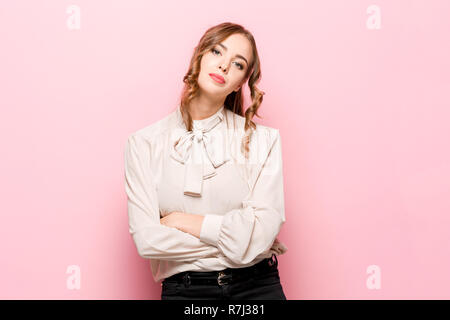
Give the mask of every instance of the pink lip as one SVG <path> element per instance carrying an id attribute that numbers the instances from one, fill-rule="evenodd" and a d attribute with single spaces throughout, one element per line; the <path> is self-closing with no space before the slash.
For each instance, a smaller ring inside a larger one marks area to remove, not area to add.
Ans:
<path id="1" fill-rule="evenodd" d="M 218 82 L 223 84 L 224 82 L 225 84 L 225 79 L 221 76 L 214 73 L 211 73 L 209 74 L 212 79 Z"/>

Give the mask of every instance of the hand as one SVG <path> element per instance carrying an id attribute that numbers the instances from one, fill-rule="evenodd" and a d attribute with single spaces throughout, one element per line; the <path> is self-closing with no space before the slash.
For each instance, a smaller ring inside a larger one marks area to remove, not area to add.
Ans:
<path id="1" fill-rule="evenodd" d="M 174 211 L 170 213 L 165 217 L 160 219 L 161 224 L 165 225 L 169 227 L 173 227 L 179 230 L 190 234 L 198 238 L 200 238 L 201 227 L 203 222 L 204 216 L 196 214 L 191 214 L 183 212 Z"/>
<path id="2" fill-rule="evenodd" d="M 183 213 L 182 212 L 174 211 L 164 217 L 160 219 L 160 223 L 168 227 L 179 228 L 180 224 L 179 224 L 181 216 Z"/>

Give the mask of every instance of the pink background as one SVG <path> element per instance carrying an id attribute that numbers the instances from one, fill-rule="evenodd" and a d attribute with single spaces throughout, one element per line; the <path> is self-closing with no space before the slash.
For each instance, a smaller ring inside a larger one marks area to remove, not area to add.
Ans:
<path id="1" fill-rule="evenodd" d="M 123 157 L 126 138 L 130 133 L 162 118 L 176 107 L 192 51 L 207 28 L 225 21 L 242 24 L 254 34 L 261 57 L 263 78 L 259 86 L 266 94 L 256 122 L 281 129 L 285 180 L 286 222 L 279 236 L 290 250 L 278 258 L 281 281 L 288 299 L 450 299 L 450 42 L 450 2 L 445 0 L 348 1 L 107 1 L 15 0 L 0 2 L 0 122 L 1 156 L 0 299 L 160 299 L 161 285 L 153 281 L 148 260 L 139 257 L 128 230 Z M 72 14 L 65 11 L 73 4 L 81 9 L 81 29 L 70 30 L 67 23 Z M 72 265 L 79 266 L 81 287 L 73 290 L 68 284 Z M 371 265 L 378 268 L 379 288 L 369 285 Z M 373 29 L 371 5 L 378 5 L 380 29 Z"/>

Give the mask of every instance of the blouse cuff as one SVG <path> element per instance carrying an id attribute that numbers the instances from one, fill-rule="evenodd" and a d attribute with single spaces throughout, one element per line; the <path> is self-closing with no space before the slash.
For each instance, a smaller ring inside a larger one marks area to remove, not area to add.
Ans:
<path id="1" fill-rule="evenodd" d="M 215 245 L 216 247 L 219 239 L 219 234 L 224 216 L 218 215 L 208 214 L 204 216 L 204 217 L 200 233 L 200 240 L 208 244 Z"/>

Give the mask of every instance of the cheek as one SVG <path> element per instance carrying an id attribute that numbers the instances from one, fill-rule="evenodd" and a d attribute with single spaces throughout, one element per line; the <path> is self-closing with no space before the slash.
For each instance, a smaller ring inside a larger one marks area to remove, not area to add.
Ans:
<path id="1" fill-rule="evenodd" d="M 214 62 L 212 58 L 208 56 L 204 56 L 201 62 L 201 71 L 203 71 L 207 72 L 213 68 L 214 68 Z"/>
<path id="2" fill-rule="evenodd" d="M 241 75 L 238 75 L 234 73 L 233 74 L 229 74 L 229 86 L 234 88 L 234 87 L 238 86 L 243 79 Z"/>
<path id="3" fill-rule="evenodd" d="M 209 78 L 209 73 L 214 71 L 214 67 L 211 62 L 204 58 L 201 64 L 200 73 L 199 77 L 205 80 L 208 80 Z"/>

